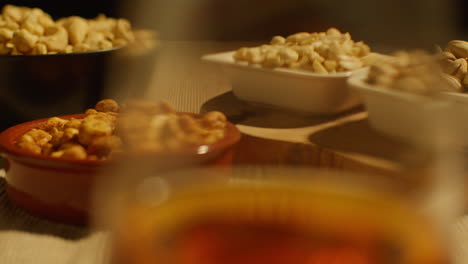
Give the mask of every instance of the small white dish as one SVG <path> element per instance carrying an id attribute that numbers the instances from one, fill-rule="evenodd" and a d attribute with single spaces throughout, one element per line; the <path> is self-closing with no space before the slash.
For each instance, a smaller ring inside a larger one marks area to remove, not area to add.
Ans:
<path id="1" fill-rule="evenodd" d="M 461 128 L 458 125 L 459 116 L 456 114 L 458 106 L 450 100 L 447 100 L 446 95 L 434 97 L 428 97 L 371 85 L 366 82 L 367 72 L 361 72 L 349 78 L 348 83 L 352 88 L 360 92 L 364 100 L 368 113 L 369 124 L 376 130 L 391 137 L 397 138 L 409 143 L 432 148 L 437 147 L 460 145 L 464 145 L 468 144 L 468 140 L 460 142 L 459 137 Z M 468 115 L 468 97 L 467 97 L 465 110 Z"/>
<path id="2" fill-rule="evenodd" d="M 323 74 L 310 72 L 302 70 L 295 70 L 284 68 L 266 68 L 259 65 L 250 65 L 245 62 L 236 62 L 233 58 L 234 51 L 214 54 L 209 54 L 202 57 L 202 60 L 214 63 L 221 65 L 223 70 L 231 84 L 233 92 L 239 99 L 249 102 L 277 107 L 309 114 L 335 114 L 349 109 L 363 103 L 358 93 L 350 89 L 347 84 L 347 80 L 354 72 L 350 72 L 331 74 Z"/>

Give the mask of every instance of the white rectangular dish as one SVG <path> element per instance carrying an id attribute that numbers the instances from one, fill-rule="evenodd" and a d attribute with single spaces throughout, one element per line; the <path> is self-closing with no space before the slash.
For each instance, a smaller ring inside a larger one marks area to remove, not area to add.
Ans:
<path id="1" fill-rule="evenodd" d="M 329 74 L 312 73 L 307 71 L 295 70 L 284 68 L 267 68 L 256 65 L 250 65 L 245 62 L 236 62 L 233 58 L 234 51 L 206 55 L 202 57 L 203 61 L 219 64 L 222 68 L 226 76 L 230 81 L 233 93 L 240 99 L 249 102 L 271 106 L 295 111 L 310 114 L 335 114 L 349 109 L 362 103 L 360 96 L 356 91 L 351 90 L 347 84 L 347 80 L 352 74 L 352 72 Z"/>
<path id="2" fill-rule="evenodd" d="M 427 97 L 370 85 L 364 80 L 368 77 L 366 72 L 362 72 L 349 78 L 348 82 L 351 87 L 361 92 L 368 112 L 369 123 L 375 130 L 392 137 L 397 138 L 409 143 L 432 148 L 436 147 L 457 146 L 464 146 L 468 145 L 468 139 L 460 139 L 460 132 L 465 128 L 459 127 L 460 117 L 457 113 L 460 105 L 455 104 L 444 95 L 436 98 Z M 464 108 L 468 115 L 468 96 Z"/>

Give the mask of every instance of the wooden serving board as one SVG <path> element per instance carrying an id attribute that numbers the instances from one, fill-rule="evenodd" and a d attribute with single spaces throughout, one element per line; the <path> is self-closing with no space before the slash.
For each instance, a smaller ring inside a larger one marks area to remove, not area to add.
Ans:
<path id="1" fill-rule="evenodd" d="M 234 153 L 234 164 L 290 165 L 310 166 L 345 170 L 368 173 L 398 176 L 411 181 L 418 181 L 422 179 L 418 175 L 426 168 L 433 158 L 431 153 L 380 134 L 371 128 L 367 120 L 367 113 L 362 106 L 338 115 L 328 116 L 309 116 L 257 106 L 240 101 L 231 92 L 227 92 L 211 99 L 202 105 L 201 112 L 217 110 L 225 113 L 230 121 L 235 123 L 244 135 Z"/>
<path id="2" fill-rule="evenodd" d="M 289 165 L 299 165 L 330 168 L 387 175 L 401 175 L 410 171 L 408 178 L 413 179 L 414 171 L 425 167 L 431 159 L 430 154 L 389 138 L 374 131 L 367 122 L 367 114 L 362 107 L 335 116 L 309 116 L 256 106 L 238 100 L 230 91 L 230 86 L 219 66 L 201 62 L 200 57 L 205 54 L 231 50 L 243 46 L 251 46 L 253 43 L 182 43 L 176 42 L 165 45 L 156 68 L 152 85 L 146 96 L 152 100 L 168 100 L 180 111 L 193 112 L 221 111 L 227 115 L 230 121 L 236 124 L 244 135 L 234 154 L 234 164 Z"/>

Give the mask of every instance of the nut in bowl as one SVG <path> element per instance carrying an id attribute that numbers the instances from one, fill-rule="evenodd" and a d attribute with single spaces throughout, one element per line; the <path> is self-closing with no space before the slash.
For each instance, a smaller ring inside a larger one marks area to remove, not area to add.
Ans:
<path id="1" fill-rule="evenodd" d="M 11 127 L 0 134 L 0 150 L 7 163 L 6 169 L 7 191 L 10 199 L 31 213 L 70 223 L 87 223 L 90 203 L 90 193 L 97 176 L 111 181 L 117 169 L 130 174 L 141 172 L 120 166 L 129 164 L 128 160 L 136 160 L 145 165 L 148 173 L 156 171 L 203 164 L 216 164 L 229 162 L 230 149 L 240 139 L 240 133 L 235 126 L 223 119 L 224 115 L 214 112 L 201 115 L 175 112 L 167 103 L 158 104 L 129 102 L 126 107 L 121 108 L 112 100 L 105 100 L 98 103 L 95 109 L 90 109 L 84 114 L 56 117 L 32 121 Z M 125 136 L 129 129 L 139 133 L 137 137 Z M 130 116 L 134 122 L 135 126 L 128 124 Z"/>
<path id="2" fill-rule="evenodd" d="M 327 32 L 313 33 L 297 33 L 287 37 L 275 36 L 269 45 L 249 48 L 245 47 L 235 51 L 206 55 L 202 57 L 203 60 L 220 64 L 231 83 L 232 89 L 235 95 L 245 101 L 267 105 L 310 114 L 334 114 L 344 111 L 360 104 L 361 100 L 358 94 L 348 88 L 346 81 L 353 73 L 361 70 L 366 67 L 365 57 L 370 54 L 370 48 L 362 42 L 354 42 L 349 33 L 342 34 L 338 29 L 331 28 Z"/>
<path id="3" fill-rule="evenodd" d="M 362 72 L 351 77 L 348 82 L 351 87 L 361 92 L 368 112 L 370 125 L 377 130 L 382 133 L 422 147 L 444 147 L 459 144 L 456 127 L 457 123 L 454 104 L 450 100 L 446 100 L 446 94 L 455 94 L 460 88 L 448 79 L 441 70 L 434 55 L 421 51 L 403 52 L 396 52 L 393 56 L 382 55 L 374 61 L 367 72 Z"/>
<path id="4" fill-rule="evenodd" d="M 93 19 L 86 19 L 78 16 L 74 16 L 53 20 L 50 15 L 40 9 L 6 5 L 1 9 L 0 20 L 0 81 L 2 85 L 0 92 L 1 130 L 18 123 L 45 117 L 79 113 L 105 96 L 116 98 L 121 94 L 131 97 L 141 97 L 147 88 L 155 61 L 157 41 L 155 32 L 133 29 L 129 21 L 125 19 L 112 18 L 101 15 Z M 126 79 L 138 73 L 138 77 L 129 85 Z"/>

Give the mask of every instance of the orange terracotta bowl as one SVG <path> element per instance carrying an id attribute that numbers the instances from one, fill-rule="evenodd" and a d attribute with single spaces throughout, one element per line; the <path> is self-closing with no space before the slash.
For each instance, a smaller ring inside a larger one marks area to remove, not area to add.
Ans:
<path id="1" fill-rule="evenodd" d="M 48 118 L 23 123 L 9 128 L 0 133 L 0 151 L 5 160 L 7 195 L 12 202 L 33 214 L 49 219 L 72 224 L 87 224 L 89 219 L 89 212 L 91 208 L 91 196 L 94 184 L 99 177 L 108 177 L 112 181 L 112 170 L 115 174 L 115 168 L 131 160 L 140 162 L 151 168 L 151 172 L 192 166 L 207 165 L 229 165 L 232 161 L 232 148 L 240 139 L 240 133 L 236 126 L 230 123 L 227 125 L 225 137 L 213 144 L 194 147 L 180 150 L 176 152 L 142 153 L 137 157 L 133 156 L 122 156 L 110 161 L 78 160 L 52 157 L 30 153 L 17 147 L 16 142 L 26 132 L 43 124 Z M 83 114 L 60 116 L 64 119 L 83 118 Z"/>

